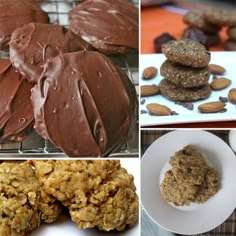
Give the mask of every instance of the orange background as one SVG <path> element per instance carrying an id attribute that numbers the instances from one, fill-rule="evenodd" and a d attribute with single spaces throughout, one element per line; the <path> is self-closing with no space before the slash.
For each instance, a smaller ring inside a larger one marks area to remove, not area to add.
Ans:
<path id="1" fill-rule="evenodd" d="M 154 38 L 158 36 L 164 32 L 167 32 L 172 35 L 178 39 L 182 39 L 182 31 L 187 27 L 182 21 L 183 15 L 170 12 L 166 10 L 161 7 L 155 7 L 151 8 L 142 8 L 141 13 L 141 54 L 150 53 L 155 53 L 154 45 L 153 42 Z M 213 47 L 210 47 L 209 51 L 220 51 L 224 50 L 224 41 L 227 39 L 225 27 L 220 33 L 221 39 L 221 44 Z"/>

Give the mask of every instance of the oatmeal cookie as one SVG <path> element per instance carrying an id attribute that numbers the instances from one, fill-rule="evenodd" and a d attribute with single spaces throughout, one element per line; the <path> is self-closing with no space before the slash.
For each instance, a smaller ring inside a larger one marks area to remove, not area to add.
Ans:
<path id="1" fill-rule="evenodd" d="M 208 67 L 198 68 L 193 68 L 175 63 L 171 62 L 170 60 L 166 60 L 162 65 L 160 69 L 161 75 L 171 82 L 175 84 L 186 88 L 197 87 L 207 84 L 210 75 L 210 71 Z"/>
<path id="2" fill-rule="evenodd" d="M 229 51 L 236 51 L 236 41 L 231 39 L 230 39 L 226 41 L 225 44 L 225 49 Z"/>
<path id="3" fill-rule="evenodd" d="M 53 222 L 57 219 L 61 209 L 60 206 L 55 203 L 55 200 L 48 196 L 46 197 L 42 192 L 37 180 L 34 175 L 34 172 L 29 164 L 25 161 L 20 163 L 14 162 L 5 162 L 0 165 L 0 212 L 0 235 L 18 236 L 22 236 L 29 232 L 31 232 L 34 228 L 38 227 L 41 221 L 49 223 Z"/>
<path id="4" fill-rule="evenodd" d="M 229 27 L 227 30 L 227 35 L 228 35 L 230 39 L 235 40 L 236 40 L 236 26 L 234 27 Z"/>
<path id="5" fill-rule="evenodd" d="M 161 93 L 163 96 L 170 100 L 177 101 L 188 102 L 203 99 L 205 99 L 209 97 L 211 93 L 211 90 L 209 84 L 204 85 L 200 87 L 192 88 L 184 88 L 176 85 L 170 82 L 166 79 L 162 79 L 159 85 L 159 86 Z"/>
<path id="6" fill-rule="evenodd" d="M 173 173 L 172 170 L 166 171 L 164 179 L 160 187 L 161 187 L 161 192 L 164 199 L 168 202 L 170 202 L 177 206 L 188 205 L 193 201 L 198 190 L 198 187 L 193 185 L 190 185 L 186 183 L 181 185 L 178 184 L 176 178 L 175 178 Z"/>
<path id="7" fill-rule="evenodd" d="M 205 32 L 214 33 L 220 30 L 221 28 L 221 27 L 215 24 L 210 23 L 210 22 L 205 19 L 202 11 L 190 10 L 184 15 L 183 20 L 184 23 L 191 26 L 192 27 L 198 28 L 204 31 Z"/>
<path id="8" fill-rule="evenodd" d="M 99 160 L 95 161 L 89 160 L 82 160 L 56 161 L 50 160 L 48 161 L 33 161 L 35 168 L 36 175 L 42 187 L 47 194 L 53 196 L 68 208 L 73 221 L 77 224 L 79 228 L 86 228 L 97 227 L 101 230 L 108 231 L 115 229 L 119 230 L 124 230 L 126 226 L 132 226 L 136 221 L 138 217 L 138 199 L 135 190 L 135 186 L 133 182 L 133 176 L 127 173 L 125 169 L 121 167 L 119 161 L 113 160 Z"/>
<path id="9" fill-rule="evenodd" d="M 217 8 L 212 7 L 207 9 L 204 12 L 204 16 L 206 19 L 208 21 L 219 26 L 236 26 L 236 10 L 229 10 Z"/>
<path id="10" fill-rule="evenodd" d="M 172 40 L 162 45 L 162 51 L 167 58 L 168 59 L 173 62 L 175 62 L 184 65 L 194 67 L 203 67 L 207 66 L 210 60 L 210 54 L 202 44 L 193 40 L 189 39 L 183 39 L 181 40 Z"/>

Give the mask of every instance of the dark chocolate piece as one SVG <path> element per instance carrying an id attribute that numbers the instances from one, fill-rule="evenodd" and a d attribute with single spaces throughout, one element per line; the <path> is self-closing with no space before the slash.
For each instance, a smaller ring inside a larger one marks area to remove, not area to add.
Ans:
<path id="1" fill-rule="evenodd" d="M 70 28 L 74 33 L 79 35 L 86 41 L 99 51 L 106 54 L 121 54 L 126 53 L 131 51 L 138 50 L 139 27 L 138 26 L 139 20 L 138 8 L 124 0 L 109 0 L 111 1 L 103 0 L 96 1 L 94 0 L 86 0 L 80 4 L 70 12 Z"/>
<path id="2" fill-rule="evenodd" d="M 75 157 L 95 157 L 107 155 L 112 149 L 121 144 L 128 138 L 130 131 L 135 123 L 135 117 L 137 105 L 136 93 L 134 87 L 126 75 L 116 68 L 106 56 L 97 52 L 87 51 L 81 51 L 76 53 L 60 54 L 54 58 L 50 58 L 44 66 L 44 70 L 37 84 L 32 90 L 32 101 L 34 109 L 35 119 L 35 129 L 43 138 L 51 140 L 56 145 L 64 151 L 68 156 Z"/>
<path id="3" fill-rule="evenodd" d="M 0 115 L 0 141 L 1 143 L 9 141 L 22 141 L 27 135 L 33 126 L 34 117 L 30 98 L 32 85 L 25 80 L 19 73 L 15 72 L 12 66 L 10 61 L 6 59 L 0 59 Z"/>
<path id="4" fill-rule="evenodd" d="M 59 53 L 66 52 L 72 52 L 83 49 L 88 49 L 89 47 L 87 43 L 70 31 L 59 25 L 55 25 L 35 23 L 30 23 L 20 28 L 16 29 L 13 33 L 10 43 L 10 58 L 16 70 L 18 71 L 31 82 L 37 82 L 43 70 L 42 66 L 48 58 L 57 56 Z"/>
<path id="5" fill-rule="evenodd" d="M 42 10 L 38 4 L 30 3 L 23 1 L 25 2 L 6 1 L 8 2 L 0 2 L 0 49 L 3 50 L 7 50 L 9 47 L 9 43 L 11 36 L 12 32 L 17 28 L 22 26 L 25 24 L 32 22 L 48 23 L 49 21 L 48 15 L 43 11 Z"/>

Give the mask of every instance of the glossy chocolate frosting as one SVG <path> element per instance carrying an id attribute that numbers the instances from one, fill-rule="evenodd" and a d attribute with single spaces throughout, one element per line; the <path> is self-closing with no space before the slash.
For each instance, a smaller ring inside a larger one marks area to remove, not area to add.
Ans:
<path id="1" fill-rule="evenodd" d="M 26 136 L 33 126 L 34 116 L 31 102 L 30 98 L 32 85 L 25 80 L 19 73 L 15 72 L 12 66 L 10 61 L 6 59 L 0 59 L 0 142 L 2 143 L 6 141 L 22 141 Z"/>
<path id="2" fill-rule="evenodd" d="M 103 156 L 110 152 L 113 148 L 122 143 L 128 138 L 129 132 L 135 121 L 135 111 L 137 107 L 137 101 L 135 89 L 128 77 L 113 65 L 109 58 L 104 55 L 97 52 L 87 51 L 74 52 L 76 53 L 61 54 L 54 58 L 50 58 L 44 66 L 44 70 L 37 85 L 33 88 L 31 97 L 35 116 L 35 130 L 43 137 L 50 140 L 65 152 L 68 156 L 75 157 L 94 157 Z"/>
<path id="3" fill-rule="evenodd" d="M 41 9 L 38 4 L 18 1 L 19 2 L 10 1 L 6 1 L 8 2 L 0 2 L 0 49 L 5 50 L 9 49 L 8 48 L 8 44 L 12 33 L 16 28 L 28 23 L 33 22 L 48 23 L 49 19 L 47 14 L 43 11 Z"/>
<path id="4" fill-rule="evenodd" d="M 89 48 L 88 44 L 83 40 L 70 31 L 59 25 L 55 25 L 35 23 L 29 23 L 15 30 L 12 34 L 10 45 L 10 59 L 15 69 L 23 75 L 27 79 L 31 82 L 37 82 L 43 70 L 42 66 L 48 58 L 53 57 L 57 55 L 62 52 L 73 52 L 78 50 L 87 49 Z"/>
<path id="5" fill-rule="evenodd" d="M 111 0 L 109 1 L 105 0 L 86 0 L 80 4 L 70 12 L 70 29 L 76 34 L 80 35 L 83 39 L 89 43 L 95 48 L 101 52 L 108 54 L 120 54 L 135 50 L 138 50 L 138 44 L 139 32 L 138 25 L 139 21 L 138 12 L 138 8 L 129 3 L 125 0 Z"/>

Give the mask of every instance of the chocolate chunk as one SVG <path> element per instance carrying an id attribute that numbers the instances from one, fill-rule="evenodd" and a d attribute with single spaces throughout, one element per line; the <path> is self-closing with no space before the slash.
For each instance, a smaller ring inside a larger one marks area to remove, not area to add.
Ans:
<path id="1" fill-rule="evenodd" d="M 141 114 L 147 114 L 147 111 L 145 110 L 141 110 L 141 112 L 140 110 Z"/>
<path id="2" fill-rule="evenodd" d="M 121 54 L 126 53 L 132 51 L 137 51 L 139 44 L 138 40 L 139 36 L 139 17 L 138 8 L 124 0 L 111 0 L 107 1 L 103 0 L 97 1 L 92 0 L 88 0 L 81 3 L 69 13 L 70 19 L 70 29 L 76 34 L 80 35 L 84 40 L 90 44 L 95 48 L 101 52 L 107 54 Z"/>
<path id="3" fill-rule="evenodd" d="M 31 23 L 17 29 L 13 32 L 12 37 L 10 43 L 10 58 L 13 64 L 17 71 L 18 71 L 31 82 L 37 82 L 43 70 L 42 65 L 48 58 L 53 57 L 63 52 L 72 52 L 83 49 L 88 49 L 88 44 L 81 39 L 70 31 L 59 25 L 55 25 L 35 23 Z"/>
<path id="4" fill-rule="evenodd" d="M 143 99 L 140 101 L 141 105 L 144 105 L 146 101 L 147 100 Z"/>
<path id="5" fill-rule="evenodd" d="M 228 98 L 226 97 L 219 96 L 219 101 L 224 102 L 224 103 L 228 102 Z"/>
<path id="6" fill-rule="evenodd" d="M 0 143 L 11 141 L 22 141 L 27 135 L 33 126 L 34 117 L 31 103 L 30 98 L 32 85 L 25 80 L 19 73 L 15 72 L 11 65 L 10 61 L 6 59 L 0 59 L 0 114 Z"/>
<path id="7" fill-rule="evenodd" d="M 114 148 L 124 142 L 128 137 L 131 129 L 136 123 L 135 117 L 137 106 L 137 101 L 135 88 L 125 74 L 115 67 L 109 59 L 104 55 L 97 52 L 84 51 L 79 52 L 59 55 L 54 58 L 50 58 L 44 66 L 44 70 L 37 84 L 32 90 L 32 101 L 34 109 L 35 119 L 35 130 L 43 137 L 50 140 L 64 151 L 68 156 L 79 157 L 83 157 L 87 156 L 94 157 L 106 155 Z"/>
<path id="8" fill-rule="evenodd" d="M 7 1 L 3 2 L 0 2 L 0 49 L 3 50 L 7 50 L 9 46 L 9 42 L 11 37 L 12 32 L 18 27 L 20 27 L 28 23 L 33 22 L 48 23 L 49 21 L 48 15 L 36 4 L 18 1 Z"/>

